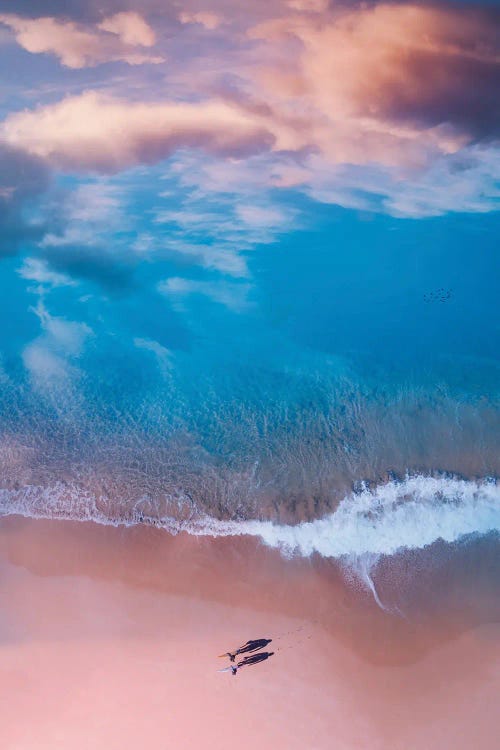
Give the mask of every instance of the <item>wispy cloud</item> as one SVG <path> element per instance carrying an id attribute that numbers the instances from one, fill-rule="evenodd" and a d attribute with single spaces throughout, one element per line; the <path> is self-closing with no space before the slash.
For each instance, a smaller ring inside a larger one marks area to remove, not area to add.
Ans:
<path id="1" fill-rule="evenodd" d="M 147 48 L 153 46 L 156 40 L 154 31 L 137 12 L 122 12 L 104 19 L 98 25 L 80 24 L 52 17 L 28 18 L 13 14 L 0 14 L 0 23 L 12 30 L 19 45 L 29 52 L 34 54 L 47 53 L 56 55 L 64 66 L 75 69 L 93 66 L 107 62 L 122 61 L 132 65 L 164 62 L 164 57 L 136 52 L 137 47 Z"/>
<path id="2" fill-rule="evenodd" d="M 153 354 L 162 373 L 166 374 L 172 369 L 172 353 L 164 346 L 154 340 L 137 337 L 132 341 L 136 347 L 152 354 Z"/>
<path id="3" fill-rule="evenodd" d="M 500 156 L 497 148 L 493 145 L 467 146 L 456 153 L 437 156 L 423 169 L 401 173 L 395 168 L 376 164 L 368 165 L 331 165 L 313 156 L 305 160 L 304 169 L 310 171 L 300 188 L 317 202 L 334 204 L 349 208 L 388 214 L 400 218 L 418 218 L 443 215 L 454 212 L 485 212 L 497 210 L 500 206 Z"/>
<path id="4" fill-rule="evenodd" d="M 93 334 L 88 324 L 67 320 L 61 317 L 52 316 L 40 300 L 38 305 L 32 309 L 39 319 L 42 332 L 36 339 L 26 346 L 22 354 L 23 362 L 37 390 L 49 394 L 61 388 L 72 388 L 73 382 L 79 374 L 75 362 L 81 354 L 88 338 Z"/>
<path id="5" fill-rule="evenodd" d="M 65 286 L 75 286 L 76 282 L 67 275 L 51 269 L 46 261 L 42 259 L 29 257 L 25 259 L 18 272 L 21 277 L 27 280 L 36 282 L 40 287 L 42 291 L 46 288 L 51 288 Z"/>
<path id="6" fill-rule="evenodd" d="M 271 173 L 274 168 L 265 156 L 242 159 L 219 160 L 194 153 L 183 153 L 172 161 L 169 170 L 164 173 L 164 180 L 168 186 L 158 197 L 154 211 L 155 223 L 168 231 L 162 238 L 162 247 L 191 259 L 208 269 L 214 269 L 235 277 L 248 276 L 247 256 L 256 246 L 275 242 L 280 235 L 300 226 L 300 216 L 294 208 L 271 197 L 273 186 Z M 163 209 L 160 200 L 167 205 Z"/>
<path id="7" fill-rule="evenodd" d="M 46 234 L 40 247 L 83 246 L 98 247 L 106 243 L 112 233 L 122 232 L 131 227 L 126 211 L 126 197 L 123 189 L 118 185 L 114 185 L 103 179 L 98 179 L 78 184 L 63 194 L 58 194 L 55 198 L 56 205 L 52 206 L 52 211 L 59 213 L 59 226 Z"/>
<path id="8" fill-rule="evenodd" d="M 177 309 L 184 311 L 187 299 L 192 295 L 202 295 L 228 308 L 234 312 L 240 313 L 247 309 L 249 305 L 248 295 L 250 288 L 248 284 L 216 280 L 212 281 L 196 280 L 178 277 L 171 277 L 157 286 L 160 292 L 170 297 Z"/>
<path id="9" fill-rule="evenodd" d="M 179 19 L 182 24 L 198 24 L 209 30 L 213 30 L 220 26 L 223 21 L 221 17 L 215 13 L 210 11 L 200 11 L 196 12 L 184 11 L 179 14 Z"/>

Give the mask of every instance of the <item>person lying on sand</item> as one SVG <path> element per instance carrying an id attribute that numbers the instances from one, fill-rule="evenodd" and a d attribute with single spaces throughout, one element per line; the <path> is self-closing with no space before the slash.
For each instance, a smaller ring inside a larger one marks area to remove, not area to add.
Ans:
<path id="1" fill-rule="evenodd" d="M 243 666 L 247 666 L 259 663 L 260 662 L 266 660 L 274 654 L 274 652 L 260 652 L 262 653 L 255 654 L 251 656 L 246 657 L 241 661 L 236 664 L 231 666 L 232 676 L 236 675 L 238 669 L 242 668 Z"/>
<path id="2" fill-rule="evenodd" d="M 256 639 L 247 641 L 244 645 L 232 652 L 227 652 L 219 657 L 220 658 L 227 656 L 229 657 L 231 662 L 234 662 L 235 656 L 240 654 L 245 653 L 256 651 L 268 645 L 273 639 Z"/>

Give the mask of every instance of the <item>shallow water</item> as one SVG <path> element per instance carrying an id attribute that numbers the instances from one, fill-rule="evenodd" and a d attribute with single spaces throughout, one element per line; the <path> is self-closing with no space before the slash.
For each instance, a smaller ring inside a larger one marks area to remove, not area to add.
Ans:
<path id="1" fill-rule="evenodd" d="M 146 522 L 199 533 L 252 533 L 283 549 L 357 559 L 424 547 L 442 538 L 450 544 L 466 537 L 498 531 L 499 428 L 495 250 L 489 217 L 460 217 L 401 222 L 380 216 L 363 223 L 353 211 L 313 207 L 316 229 L 274 247 L 255 248 L 249 261 L 252 277 L 245 305 L 194 294 L 181 302 L 160 297 L 155 285 L 172 266 L 165 262 L 134 267 L 134 285 L 106 291 L 82 276 L 77 285 L 40 290 L 18 275 L 20 259 L 4 261 L 3 304 L 9 307 L 8 324 L 0 334 L 3 361 L 1 388 L 0 480 L 2 512 L 132 523 Z M 481 237 L 481 258 L 473 248 Z"/>

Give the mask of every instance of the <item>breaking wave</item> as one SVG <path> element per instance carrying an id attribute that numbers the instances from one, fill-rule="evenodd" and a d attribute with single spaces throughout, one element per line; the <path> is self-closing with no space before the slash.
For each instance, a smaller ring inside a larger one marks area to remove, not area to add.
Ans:
<path id="1" fill-rule="evenodd" d="M 494 478 L 477 481 L 448 477 L 413 475 L 399 481 L 393 480 L 373 488 L 366 486 L 344 498 L 334 512 L 320 519 L 295 525 L 282 525 L 262 520 L 218 520 L 190 508 L 181 492 L 175 499 L 178 513 L 160 518 L 144 514 L 144 497 L 127 511 L 116 513 L 106 499 L 64 484 L 47 488 L 31 485 L 14 490 L 0 490 L 0 514 L 94 522 L 113 526 L 145 524 L 160 527 L 173 534 L 183 531 L 198 536 L 234 536 L 249 535 L 260 538 L 267 546 L 280 549 L 286 555 L 296 554 L 306 557 L 316 553 L 324 557 L 342 560 L 393 555 L 406 550 L 422 549 L 440 540 L 451 544 L 467 537 L 500 532 L 500 485 Z"/>

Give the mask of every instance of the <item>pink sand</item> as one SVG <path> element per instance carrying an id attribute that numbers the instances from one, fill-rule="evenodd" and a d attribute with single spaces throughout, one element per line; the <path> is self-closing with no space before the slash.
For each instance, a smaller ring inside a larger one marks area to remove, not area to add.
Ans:
<path id="1" fill-rule="evenodd" d="M 496 750 L 500 727 L 497 707 L 500 690 L 500 626 L 486 623 L 470 629 L 440 624 L 422 631 L 382 614 L 370 601 L 356 602 L 345 584 L 308 562 L 286 561 L 250 540 L 202 541 L 185 536 L 174 538 L 152 529 L 108 529 L 90 524 L 3 519 L 0 524 L 1 616 L 0 747 L 6 750 L 131 750 L 137 748 L 276 750 L 405 750 Z M 227 663 L 216 655 L 248 639 L 269 636 L 275 655 L 266 662 L 240 671 L 236 677 L 216 671 Z"/>

